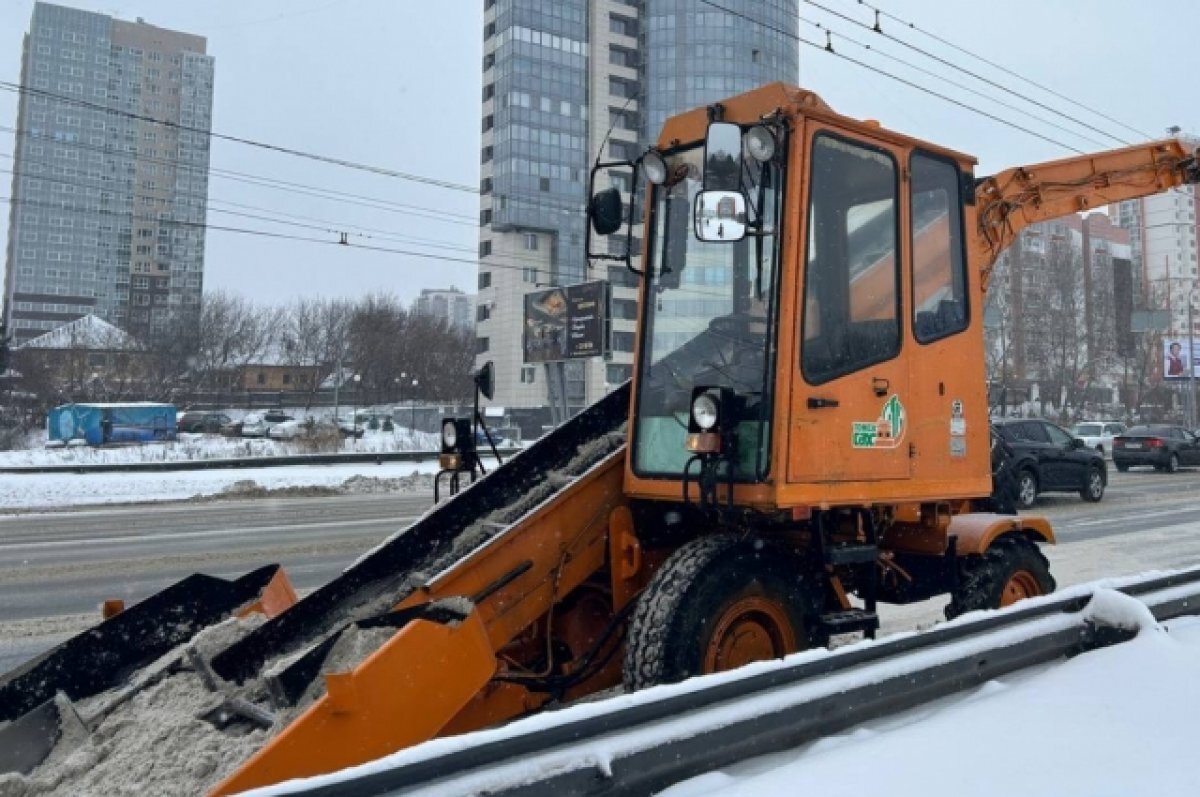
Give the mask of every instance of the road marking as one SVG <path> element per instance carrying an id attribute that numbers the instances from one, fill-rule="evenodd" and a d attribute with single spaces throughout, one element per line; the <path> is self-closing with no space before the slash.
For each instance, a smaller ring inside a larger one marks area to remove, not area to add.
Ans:
<path id="1" fill-rule="evenodd" d="M 27 543 L 0 543 L 0 548 L 6 551 L 15 550 L 34 550 L 69 546 L 138 543 L 158 541 L 174 541 L 190 539 L 199 539 L 237 535 L 251 535 L 277 531 L 286 531 L 309 528 L 338 527 L 352 527 L 393 523 L 401 524 L 406 521 L 415 520 L 419 515 L 347 521 L 338 520 L 314 523 L 303 523 L 269 526 L 240 527 L 189 532 L 161 533 L 116 537 L 107 537 L 46 541 Z"/>
<path id="2" fill-rule="evenodd" d="M 1083 520 L 1054 523 L 1054 527 L 1069 528 L 1078 528 L 1109 524 L 1129 520 L 1139 520 L 1153 518 L 1169 517 L 1175 515 L 1200 512 L 1200 503 L 1176 509 L 1168 509 L 1148 511 L 1140 511 Z"/>

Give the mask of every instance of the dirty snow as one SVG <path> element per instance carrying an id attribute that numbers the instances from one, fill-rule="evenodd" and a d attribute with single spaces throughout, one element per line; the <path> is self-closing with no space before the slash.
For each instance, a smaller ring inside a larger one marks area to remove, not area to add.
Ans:
<path id="1" fill-rule="evenodd" d="M 262 468 L 244 468 L 158 473 L 6 474 L 0 477 L 0 510 L 55 509 L 70 506 L 180 500 L 226 494 L 231 497 L 254 497 L 265 492 L 301 488 L 314 488 L 334 493 L 432 492 L 432 475 L 438 471 L 438 462 L 434 459 L 414 462 L 348 463 L 333 465 L 308 465 Z"/>
<path id="2" fill-rule="evenodd" d="M 318 453 L 303 441 L 288 441 L 265 438 L 228 438 L 216 435 L 180 433 L 177 441 L 104 447 L 75 446 L 56 448 L 37 447 L 28 449 L 0 452 L 0 467 L 21 467 L 67 465 L 80 466 L 91 465 L 257 458 Z M 334 453 L 380 453 L 400 451 L 417 451 L 438 452 L 441 438 L 436 434 L 397 427 L 392 431 L 366 430 L 360 440 L 344 439 Z"/>

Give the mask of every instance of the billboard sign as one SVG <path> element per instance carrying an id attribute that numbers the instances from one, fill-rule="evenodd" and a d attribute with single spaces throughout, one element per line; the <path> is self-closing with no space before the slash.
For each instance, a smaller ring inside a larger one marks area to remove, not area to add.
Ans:
<path id="1" fill-rule="evenodd" d="M 1165 337 L 1162 342 L 1163 348 L 1163 377 L 1170 380 L 1179 379 L 1186 379 L 1192 376 L 1200 378 L 1200 347 L 1193 353 L 1191 349 L 1191 342 L 1187 337 L 1181 338 Z M 1191 373 L 1188 369 L 1188 363 L 1191 363 Z"/>
<path id="2" fill-rule="evenodd" d="M 607 304 L 607 282 L 597 281 L 567 287 L 568 325 L 567 358 L 583 358 L 601 355 L 605 352 Z"/>
<path id="3" fill-rule="evenodd" d="M 604 280 L 525 294 L 524 302 L 523 356 L 526 363 L 550 362 L 603 355 L 607 349 L 608 284 Z"/>

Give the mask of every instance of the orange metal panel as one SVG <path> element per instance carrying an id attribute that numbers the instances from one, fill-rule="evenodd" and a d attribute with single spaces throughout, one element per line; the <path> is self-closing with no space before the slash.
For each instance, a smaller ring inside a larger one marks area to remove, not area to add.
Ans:
<path id="1" fill-rule="evenodd" d="M 323 774 L 368 761 L 433 737 L 485 686 L 495 670 L 495 658 L 481 617 L 475 611 L 458 625 L 445 625 L 418 620 L 408 624 L 353 671 L 327 677 L 327 693 L 210 793 L 215 797 L 296 778 Z"/>
<path id="2" fill-rule="evenodd" d="M 1048 519 L 1038 516 L 1011 516 L 986 513 L 958 514 L 951 519 L 948 535 L 957 539 L 956 550 L 959 555 L 983 554 L 996 538 L 1009 533 L 1030 534 L 1047 543 L 1055 544 L 1055 538 Z"/>

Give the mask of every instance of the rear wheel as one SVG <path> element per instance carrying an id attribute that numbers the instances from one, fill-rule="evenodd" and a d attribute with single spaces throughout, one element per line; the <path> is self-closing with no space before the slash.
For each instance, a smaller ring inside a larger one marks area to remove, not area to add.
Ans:
<path id="1" fill-rule="evenodd" d="M 692 541 L 675 552 L 652 579 L 638 600 L 628 631 L 624 675 L 626 690 L 633 691 L 658 684 L 677 682 L 692 676 L 730 670 L 755 661 L 770 660 L 810 646 L 813 640 L 810 624 L 817 611 L 817 594 L 804 574 L 802 561 L 783 547 L 723 534 Z"/>
<path id="2" fill-rule="evenodd" d="M 1118 471 L 1123 473 L 1128 471 L 1130 467 L 1128 464 L 1116 464 L 1116 468 Z"/>
<path id="3" fill-rule="evenodd" d="M 1018 481 L 1017 500 L 1018 507 L 1024 509 L 1029 509 L 1035 504 L 1038 493 L 1038 481 L 1036 476 L 1031 469 L 1026 468 L 1021 470 L 1017 477 Z"/>
<path id="4" fill-rule="evenodd" d="M 1036 544 L 1023 537 L 1008 536 L 995 541 L 983 555 L 966 557 L 960 563 L 959 587 L 952 593 L 952 600 L 944 612 L 949 620 L 970 611 L 1002 608 L 1025 598 L 1048 594 L 1054 591 L 1056 583 L 1049 571 L 1048 562 Z"/>
<path id="5" fill-rule="evenodd" d="M 1081 497 L 1084 501 L 1091 502 L 1099 502 L 1103 497 L 1105 490 L 1105 482 L 1103 474 L 1099 468 L 1095 467 L 1089 469 L 1085 486 L 1080 492 Z"/>

